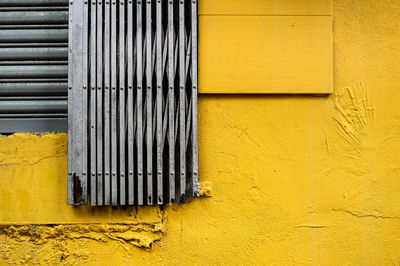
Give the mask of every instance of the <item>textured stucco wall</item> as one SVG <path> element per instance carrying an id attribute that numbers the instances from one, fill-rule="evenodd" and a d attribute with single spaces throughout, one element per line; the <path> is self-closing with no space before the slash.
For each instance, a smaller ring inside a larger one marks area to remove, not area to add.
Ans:
<path id="1" fill-rule="evenodd" d="M 78 207 L 66 206 L 66 134 L 49 134 L 42 136 L 21 134 L 0 138 L 0 264 L 13 263 L 54 263 L 79 264 L 84 263 L 117 265 L 124 264 L 237 264 L 316 265 L 400 265 L 400 259 L 400 2 L 392 0 L 335 0 L 334 5 L 334 94 L 326 97 L 308 96 L 201 96 L 199 110 L 199 131 L 201 176 L 205 196 L 182 206 L 173 205 L 162 208 L 135 208 L 121 209 Z"/>

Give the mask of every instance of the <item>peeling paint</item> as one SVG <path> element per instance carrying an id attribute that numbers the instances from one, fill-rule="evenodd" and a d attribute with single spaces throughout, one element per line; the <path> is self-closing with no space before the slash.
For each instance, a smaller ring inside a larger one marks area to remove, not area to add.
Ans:
<path id="1" fill-rule="evenodd" d="M 212 197 L 212 182 L 208 181 L 203 181 L 201 182 L 200 183 L 200 191 L 201 193 L 200 192 L 201 197 Z"/>
<path id="2" fill-rule="evenodd" d="M 164 231 L 164 227 L 163 224 L 138 224 L 136 225 L 130 224 L 76 224 L 70 225 L 67 224 L 63 225 L 0 225 L 0 234 L 3 234 L 9 238 L 21 242 L 27 241 L 39 245 L 46 244 L 49 240 L 62 240 L 83 238 L 101 242 L 108 241 L 111 239 L 118 239 L 138 247 L 145 248 L 151 248 L 151 245 L 156 241 L 160 240 Z"/>
<path id="3" fill-rule="evenodd" d="M 89 257 L 90 251 L 84 249 L 80 250 L 68 250 L 66 243 L 79 240 L 92 241 L 103 243 L 116 241 L 145 249 L 150 249 L 154 242 L 159 241 L 162 237 L 164 233 L 164 228 L 163 224 L 139 224 L 135 225 L 117 224 L 92 224 L 88 225 L 80 224 L 72 225 L 4 225 L 0 226 L 0 236 L 2 236 L 0 243 L 0 257 L 12 264 L 28 263 L 31 264 L 40 263 L 35 253 L 42 249 L 51 247 L 51 252 L 44 255 L 42 263 L 44 262 L 52 264 L 71 261 L 74 263 L 87 262 Z M 20 250 L 22 244 L 29 249 Z"/>

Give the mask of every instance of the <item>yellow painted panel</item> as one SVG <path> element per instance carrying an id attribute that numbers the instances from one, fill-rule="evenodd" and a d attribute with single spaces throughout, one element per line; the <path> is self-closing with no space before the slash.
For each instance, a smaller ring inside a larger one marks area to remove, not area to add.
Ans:
<path id="1" fill-rule="evenodd" d="M 159 208 L 116 208 L 67 205 L 67 133 L 59 134 L 46 134 L 42 136 L 31 134 L 16 134 L 6 137 L 0 136 L 0 223 L 5 224 L 22 224 L 26 223 L 49 224 L 94 223 L 126 223 L 130 224 L 159 222 Z"/>
<path id="2" fill-rule="evenodd" d="M 229 14 L 233 15 L 243 14 L 250 15 L 248 14 L 278 15 L 331 15 L 331 10 L 332 4 L 331 0 L 252 0 L 248 1 L 242 0 L 199 0 L 199 14 L 202 15 Z"/>
<path id="3" fill-rule="evenodd" d="M 199 40 L 199 87 L 200 93 L 331 93 L 333 86 L 333 71 L 332 22 L 330 16 L 202 16 L 199 22 L 200 29 Z"/>

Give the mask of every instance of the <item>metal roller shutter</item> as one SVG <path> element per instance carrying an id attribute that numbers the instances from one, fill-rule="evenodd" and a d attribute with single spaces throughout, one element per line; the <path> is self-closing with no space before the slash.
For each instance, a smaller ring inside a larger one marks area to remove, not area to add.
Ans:
<path id="1" fill-rule="evenodd" d="M 1 0 L 0 5 L 0 133 L 29 132 L 67 131 L 67 89 L 68 69 L 67 65 L 68 57 L 68 0 Z"/>

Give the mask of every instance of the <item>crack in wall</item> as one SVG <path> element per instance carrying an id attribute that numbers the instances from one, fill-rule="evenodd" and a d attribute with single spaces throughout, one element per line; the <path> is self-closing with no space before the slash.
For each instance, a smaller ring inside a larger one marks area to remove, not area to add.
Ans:
<path id="1" fill-rule="evenodd" d="M 385 219 L 400 219 L 400 216 L 387 216 L 378 214 L 366 213 L 359 213 L 345 209 L 332 209 L 333 212 L 340 212 L 344 213 L 360 218 L 368 218 Z"/>

